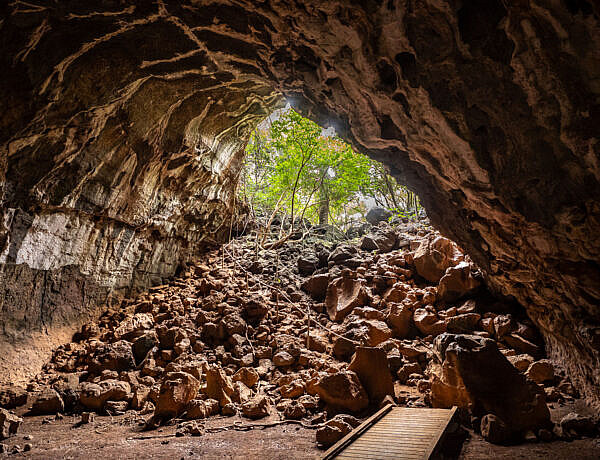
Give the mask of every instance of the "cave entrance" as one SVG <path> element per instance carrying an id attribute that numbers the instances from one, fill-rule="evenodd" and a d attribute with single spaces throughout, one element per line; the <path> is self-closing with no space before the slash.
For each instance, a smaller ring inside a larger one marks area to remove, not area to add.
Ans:
<path id="1" fill-rule="evenodd" d="M 372 225 L 384 221 L 415 221 L 425 217 L 425 212 L 416 195 L 394 178 L 383 164 L 355 151 L 352 146 L 340 138 L 333 127 L 324 128 L 299 114 L 288 104 L 283 108 L 276 110 L 254 130 L 246 147 L 244 163 L 240 178 L 239 195 L 241 200 L 249 205 L 252 216 L 268 219 L 276 218 L 283 225 L 285 220 L 293 222 L 288 231 L 312 225 L 329 226 L 334 231 L 348 233 L 364 224 L 366 218 Z"/>

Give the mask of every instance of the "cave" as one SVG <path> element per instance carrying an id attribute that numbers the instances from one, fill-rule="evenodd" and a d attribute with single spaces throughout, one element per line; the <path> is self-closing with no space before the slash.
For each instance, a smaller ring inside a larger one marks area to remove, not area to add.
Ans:
<path id="1" fill-rule="evenodd" d="M 548 358 L 564 368 L 587 405 L 600 411 L 600 53 L 600 10 L 596 2 L 581 0 L 538 2 L 396 0 L 355 2 L 345 0 L 284 2 L 235 0 L 71 1 L 15 0 L 0 5 L 0 203 L 0 384 L 26 384 L 50 358 L 53 349 L 70 341 L 81 326 L 118 306 L 121 298 L 141 293 L 184 271 L 187 263 L 226 242 L 236 203 L 234 191 L 246 143 L 254 128 L 274 110 L 287 104 L 322 126 L 331 126 L 356 150 L 389 166 L 391 173 L 417 193 L 435 229 L 459 245 L 480 269 L 490 292 L 519 304 L 542 335 Z"/>

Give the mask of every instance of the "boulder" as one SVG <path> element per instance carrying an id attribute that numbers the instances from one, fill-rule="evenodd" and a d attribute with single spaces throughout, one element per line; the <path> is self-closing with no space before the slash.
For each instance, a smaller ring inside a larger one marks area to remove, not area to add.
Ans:
<path id="1" fill-rule="evenodd" d="M 117 380 L 109 379 L 96 383 L 85 382 L 81 384 L 79 388 L 81 404 L 86 408 L 98 411 L 102 409 L 107 401 L 129 401 L 131 398 L 131 386 L 126 382 Z"/>
<path id="2" fill-rule="evenodd" d="M 562 418 L 559 424 L 564 434 L 572 436 L 594 436 L 597 430 L 596 425 L 590 417 L 583 416 L 572 412 L 570 412 Z"/>
<path id="3" fill-rule="evenodd" d="M 51 388 L 44 388 L 40 393 L 35 396 L 35 399 L 30 411 L 30 415 L 51 415 L 64 412 L 64 403 L 58 392 Z"/>
<path id="4" fill-rule="evenodd" d="M 504 422 L 495 415 L 493 414 L 488 414 L 481 418 L 480 427 L 480 431 L 483 438 L 489 442 L 496 444 L 503 444 L 510 440 L 511 436 L 511 432 Z"/>
<path id="5" fill-rule="evenodd" d="M 453 242 L 443 237 L 436 237 L 434 240 L 427 239 L 422 242 L 414 254 L 413 261 L 416 270 L 419 275 L 429 281 L 434 283 L 438 283 L 445 273 L 448 268 L 457 265 L 464 257 Z"/>
<path id="6" fill-rule="evenodd" d="M 302 283 L 301 288 L 304 292 L 308 293 L 315 301 L 321 302 L 325 299 L 330 279 L 329 274 L 318 274 L 312 276 Z"/>
<path id="7" fill-rule="evenodd" d="M 295 358 L 289 353 L 286 351 L 281 350 L 283 351 L 278 351 L 273 357 L 273 364 L 278 367 L 288 367 L 295 363 Z"/>
<path id="8" fill-rule="evenodd" d="M 308 338 L 307 348 L 310 350 L 315 351 L 322 353 L 326 351 L 328 346 L 328 340 L 324 337 L 315 334 L 313 331 Z"/>
<path id="9" fill-rule="evenodd" d="M 144 406 L 149 396 L 150 392 L 150 388 L 144 385 L 136 385 L 133 387 L 133 391 L 131 403 L 131 407 L 136 410 L 141 410 Z"/>
<path id="10" fill-rule="evenodd" d="M 376 250 L 381 253 L 387 253 L 394 249 L 397 240 L 397 236 L 393 229 L 389 228 L 385 229 L 381 229 L 374 234 L 364 236 L 361 242 L 361 249 L 366 250 Z"/>
<path id="11" fill-rule="evenodd" d="M 438 300 L 446 302 L 453 302 L 466 296 L 471 295 L 478 289 L 481 283 L 472 276 L 470 264 L 463 261 L 454 266 L 448 267 L 439 282 L 437 293 Z"/>
<path id="12" fill-rule="evenodd" d="M 162 418 L 171 418 L 180 414 L 186 407 L 197 395 L 200 387 L 200 383 L 196 378 L 189 374 L 184 372 L 172 372 L 166 374 L 162 379 L 154 416 Z"/>
<path id="13" fill-rule="evenodd" d="M 113 415 L 120 415 L 124 414 L 127 410 L 129 406 L 129 401 L 106 401 L 104 405 L 104 409 L 108 414 Z"/>
<path id="14" fill-rule="evenodd" d="M 373 405 L 379 405 L 384 398 L 388 395 L 394 396 L 394 386 L 389 366 L 386 352 L 382 348 L 362 347 L 357 347 L 356 351 L 348 368 L 349 371 L 353 371 L 357 375 L 369 398 L 369 402 Z"/>
<path id="15" fill-rule="evenodd" d="M 209 365 L 207 368 L 205 377 L 206 381 L 206 387 L 205 392 L 208 397 L 217 400 L 222 407 L 232 402 L 231 398 L 235 392 L 230 378 L 225 374 L 224 370 L 216 365 Z"/>
<path id="16" fill-rule="evenodd" d="M 372 207 L 367 213 L 365 217 L 368 223 L 375 226 L 382 222 L 387 222 L 392 217 L 392 213 L 384 208 L 380 207 Z"/>
<path id="17" fill-rule="evenodd" d="M 294 399 L 299 397 L 303 395 L 305 391 L 305 386 L 301 379 L 297 379 L 289 383 L 280 387 L 280 392 L 282 397 L 289 399 Z"/>
<path id="18" fill-rule="evenodd" d="M 90 373 L 96 375 L 100 375 L 105 370 L 111 370 L 119 372 L 133 369 L 135 366 L 131 343 L 124 340 L 122 340 L 109 344 L 104 344 L 99 347 L 88 366 Z"/>
<path id="19" fill-rule="evenodd" d="M 402 302 L 406 298 L 407 294 L 411 290 L 411 286 L 401 282 L 396 282 L 393 286 L 386 290 L 383 296 L 383 300 L 388 304 Z M 387 280 L 385 278 L 383 281 L 387 284 Z"/>
<path id="20" fill-rule="evenodd" d="M 245 321 L 250 324 L 256 326 L 265 316 L 269 310 L 267 305 L 267 301 L 262 297 L 258 295 L 250 299 L 245 302 L 242 307 L 242 316 Z"/>
<path id="21" fill-rule="evenodd" d="M 334 374 L 329 374 L 321 378 L 316 385 L 316 390 L 321 399 L 335 410 L 355 412 L 360 412 L 368 406 L 369 402 L 369 398 L 356 373 L 349 371 L 341 371 Z"/>
<path id="22" fill-rule="evenodd" d="M 185 419 L 190 420 L 203 419 L 208 417 L 211 415 L 210 411 L 210 407 L 205 400 L 193 399 L 187 404 L 185 412 Z"/>
<path id="23" fill-rule="evenodd" d="M 362 238 L 360 247 L 362 250 L 369 251 L 373 251 L 378 249 L 378 246 L 375 240 L 374 235 L 366 235 Z"/>
<path id="24" fill-rule="evenodd" d="M 377 320 L 368 320 L 360 319 L 351 322 L 347 326 L 347 335 L 353 338 L 354 341 L 373 347 L 391 338 L 392 332 L 385 322 Z"/>
<path id="25" fill-rule="evenodd" d="M 233 382 L 239 381 L 243 383 L 248 387 L 251 388 L 258 383 L 259 379 L 259 375 L 257 371 L 253 368 L 249 367 L 243 367 L 238 370 L 232 377 Z"/>
<path id="26" fill-rule="evenodd" d="M 329 317 L 333 321 L 340 321 L 356 307 L 364 306 L 368 300 L 368 295 L 363 281 L 351 278 L 339 277 L 332 281 L 327 288 L 325 303 Z"/>
<path id="27" fill-rule="evenodd" d="M 474 313 L 465 313 L 450 317 L 445 320 L 446 326 L 446 331 L 453 333 L 470 333 L 477 329 L 477 327 L 481 318 L 481 315 Z"/>
<path id="28" fill-rule="evenodd" d="M 509 346 L 514 349 L 518 352 L 523 354 L 527 354 L 531 355 L 535 357 L 539 357 L 542 355 L 542 351 L 541 347 L 525 339 L 516 333 L 512 333 L 502 337 L 502 341 L 503 341 Z"/>
<path id="29" fill-rule="evenodd" d="M 148 313 L 137 313 L 121 322 L 114 332 L 115 337 L 118 340 L 122 339 L 130 341 L 142 335 L 145 331 L 153 328 L 154 324 L 154 320 L 152 315 Z"/>
<path id="30" fill-rule="evenodd" d="M 512 365 L 520 372 L 525 372 L 529 367 L 534 360 L 532 356 L 525 354 L 517 354 L 519 355 L 508 356 L 507 358 Z"/>
<path id="31" fill-rule="evenodd" d="M 240 404 L 245 402 L 252 397 L 252 392 L 242 381 L 238 381 L 233 383 L 233 393 L 230 398 L 235 402 Z"/>
<path id="32" fill-rule="evenodd" d="M 7 410 L 0 408 L 0 440 L 3 440 L 17 434 L 19 428 L 23 421 L 23 419 L 13 414 Z"/>
<path id="33" fill-rule="evenodd" d="M 316 440 L 321 448 L 328 448 L 337 442 L 359 425 L 360 421 L 350 415 L 344 414 L 340 414 L 326 422 L 324 426 L 318 429 L 316 433 Z"/>
<path id="34" fill-rule="evenodd" d="M 513 319 L 511 315 L 498 315 L 493 318 L 493 324 L 496 337 L 501 338 L 508 334 L 512 332 L 517 328 L 517 324 Z"/>
<path id="35" fill-rule="evenodd" d="M 328 259 L 328 263 L 335 265 L 341 264 L 347 260 L 353 258 L 358 252 L 358 248 L 352 245 L 340 245 L 333 251 L 329 254 Z"/>
<path id="36" fill-rule="evenodd" d="M 400 303 L 391 303 L 390 310 L 386 318 L 386 323 L 389 325 L 393 332 L 394 337 L 402 339 L 410 337 L 414 333 L 415 327 L 413 320 L 413 309 L 408 305 Z"/>
<path id="37" fill-rule="evenodd" d="M 286 407 L 283 414 L 285 419 L 294 420 L 299 420 L 306 416 L 307 412 L 305 408 L 300 402 L 296 401 L 291 401 Z"/>
<path id="38" fill-rule="evenodd" d="M 399 369 L 397 373 L 398 381 L 402 384 L 406 384 L 409 378 L 413 374 L 422 374 L 423 370 L 419 364 L 415 362 L 405 364 Z"/>
<path id="39" fill-rule="evenodd" d="M 431 399 L 433 407 L 450 407 L 454 405 L 472 410 L 477 417 L 492 413 L 505 424 L 513 435 L 522 434 L 530 429 L 534 431 L 550 426 L 550 414 L 545 402 L 544 392 L 534 383 L 526 379 L 506 358 L 499 350 L 494 340 L 472 335 L 460 335 L 445 333 L 436 338 L 434 342 L 434 358 L 428 370 L 431 383 Z"/>
<path id="40" fill-rule="evenodd" d="M 539 384 L 540 384 L 554 380 L 554 366 L 550 361 L 546 359 L 542 359 L 534 362 L 530 365 L 525 374 L 528 378 Z"/>
<path id="41" fill-rule="evenodd" d="M 319 260 L 317 256 L 313 254 L 302 254 L 297 261 L 298 270 L 301 275 L 310 275 L 319 268 Z"/>
<path id="42" fill-rule="evenodd" d="M 338 359 L 344 361 L 350 358 L 353 354 L 356 348 L 356 344 L 351 340 L 347 338 L 343 337 L 336 337 L 334 340 L 333 350 L 332 351 L 334 356 Z"/>
<path id="43" fill-rule="evenodd" d="M 0 408 L 11 409 L 22 406 L 26 404 L 28 395 L 25 389 L 19 386 L 10 384 L 0 386 Z"/>
<path id="44" fill-rule="evenodd" d="M 134 341 L 132 347 L 132 351 L 134 356 L 135 362 L 139 364 L 144 360 L 148 353 L 153 348 L 158 345 L 158 338 L 156 332 L 152 330 L 153 331 L 148 331 L 143 334 Z"/>
<path id="45" fill-rule="evenodd" d="M 160 344 L 160 348 L 164 350 L 171 350 L 178 343 L 182 340 L 188 336 L 185 330 L 181 328 L 176 326 L 170 327 L 170 328 L 164 325 L 161 325 L 155 328 Z"/>
<path id="46" fill-rule="evenodd" d="M 439 319 L 437 315 L 432 311 L 423 308 L 419 308 L 414 311 L 413 318 L 414 323 L 417 329 L 425 336 L 430 335 L 436 336 L 446 331 L 446 325 L 445 321 Z"/>
<path id="47" fill-rule="evenodd" d="M 266 396 L 261 394 L 256 396 L 242 404 L 242 414 L 246 417 L 252 419 L 259 419 L 265 417 L 269 415 L 269 407 L 270 405 L 269 400 Z"/>

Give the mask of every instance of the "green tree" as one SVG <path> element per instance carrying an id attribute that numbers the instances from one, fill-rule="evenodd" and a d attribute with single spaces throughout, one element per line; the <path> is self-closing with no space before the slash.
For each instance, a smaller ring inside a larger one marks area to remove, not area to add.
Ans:
<path id="1" fill-rule="evenodd" d="M 387 172 L 382 165 L 361 154 L 354 152 L 350 146 L 338 137 L 331 135 L 313 122 L 301 116 L 290 108 L 281 113 L 277 119 L 253 134 L 246 149 L 246 157 L 242 179 L 244 197 L 254 208 L 269 214 L 275 210 L 290 215 L 293 224 L 295 217 L 303 217 L 314 223 L 326 224 L 331 222 L 342 226 L 354 214 L 365 211 L 361 201 L 371 197 L 382 206 L 399 209 L 405 190 Z"/>

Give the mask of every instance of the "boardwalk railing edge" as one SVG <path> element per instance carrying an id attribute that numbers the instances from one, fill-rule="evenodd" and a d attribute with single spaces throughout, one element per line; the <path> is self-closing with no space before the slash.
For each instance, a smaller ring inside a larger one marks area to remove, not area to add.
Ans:
<path id="1" fill-rule="evenodd" d="M 349 433 L 325 452 L 321 460 L 330 460 L 332 459 L 350 444 L 358 437 L 372 426 L 376 422 L 388 413 L 395 405 L 388 404 L 381 409 L 366 420 L 360 425 Z"/>

